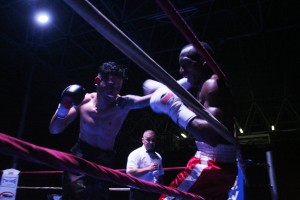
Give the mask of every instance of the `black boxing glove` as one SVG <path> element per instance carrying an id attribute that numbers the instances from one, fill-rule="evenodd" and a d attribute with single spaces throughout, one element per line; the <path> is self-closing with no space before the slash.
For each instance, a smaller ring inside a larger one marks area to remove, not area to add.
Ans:
<path id="1" fill-rule="evenodd" d="M 80 104 L 83 100 L 85 96 L 86 93 L 84 88 L 82 86 L 75 84 L 76 85 L 71 85 L 64 89 L 64 90 L 61 95 L 61 102 L 58 106 L 56 113 L 56 116 L 61 119 L 64 119 L 72 106 L 76 106 Z"/>

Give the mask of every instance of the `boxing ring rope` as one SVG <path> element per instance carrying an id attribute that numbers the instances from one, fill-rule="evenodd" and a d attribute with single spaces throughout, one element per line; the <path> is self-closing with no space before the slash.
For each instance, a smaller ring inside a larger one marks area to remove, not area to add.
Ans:
<path id="1" fill-rule="evenodd" d="M 188 42 L 192 44 L 200 55 L 205 61 L 215 74 L 216 74 L 221 78 L 227 79 L 225 75 L 214 60 L 207 51 L 202 45 L 197 37 L 193 32 L 186 22 L 177 11 L 175 7 L 173 6 L 169 0 L 155 0 L 156 2 L 159 6 L 167 15 L 173 24 L 182 34 Z"/>
<path id="2" fill-rule="evenodd" d="M 238 159 L 242 166 L 244 166 L 243 158 L 241 152 L 237 139 L 231 135 L 226 127 L 215 118 L 212 114 L 208 112 L 200 102 L 193 97 L 190 93 L 177 83 L 175 79 L 169 74 L 134 42 L 127 36 L 93 5 L 87 0 L 64 0 L 65 2 L 99 33 L 116 47 L 140 67 L 149 74 L 172 90 L 180 99 L 198 115 L 206 119 L 213 129 L 226 140 L 236 146 Z M 204 59 L 215 73 L 226 80 L 226 76 L 224 74 L 214 61 L 184 20 L 168 0 L 156 0 L 157 3 L 167 15 L 178 29 L 179 29 L 186 39 L 194 45 L 197 51 Z M 246 184 L 248 181 L 244 175 Z"/>
<path id="3" fill-rule="evenodd" d="M 175 27 L 178 29 L 188 42 L 192 44 L 195 48 L 196 49 L 198 54 L 202 57 L 211 69 L 211 70 L 221 78 L 225 79 L 227 82 L 227 79 L 225 75 L 214 60 L 206 50 L 203 46 L 200 41 L 189 26 L 182 16 L 178 13 L 176 9 L 169 0 L 155 0 L 158 5 L 166 14 Z M 244 180 L 247 185 L 248 183 L 244 167 L 245 166 L 243 157 L 241 152 L 239 143 L 238 142 L 234 137 L 230 137 L 228 134 L 221 132 L 218 133 L 237 147 L 237 156 L 238 160 L 241 165 L 241 169 L 244 176 Z"/>
<path id="4" fill-rule="evenodd" d="M 228 129 L 222 124 L 212 115 L 206 111 L 202 104 L 199 103 L 189 92 L 179 85 L 173 77 L 169 74 L 137 45 L 107 18 L 92 4 L 87 0 L 63 0 L 76 12 L 99 33 L 133 61 L 134 62 L 145 71 L 172 90 L 186 105 L 190 107 L 200 116 L 206 119 L 215 131 L 219 134 L 225 139 L 234 145 L 238 146 L 238 142 L 228 133 Z"/>
<path id="5" fill-rule="evenodd" d="M 48 174 L 46 175 L 51 174 L 61 174 L 64 172 L 62 171 L 54 171 L 50 170 L 52 171 L 23 171 L 19 173 L 22 174 Z M 171 167 L 167 168 L 163 168 L 164 171 L 176 171 L 185 169 L 185 167 Z M 127 171 L 124 169 L 115 169 L 113 170 L 119 171 L 124 173 Z M 0 174 L 1 176 L 1 171 Z"/>
<path id="6" fill-rule="evenodd" d="M 163 194 L 186 199 L 204 199 L 200 196 L 165 186 L 144 181 L 125 174 L 121 172 L 96 164 L 73 155 L 39 146 L 14 138 L 4 134 L 0 133 L 0 153 L 12 156 L 17 156 L 28 161 L 49 166 L 60 170 L 88 175 L 98 179 L 109 181 L 121 185 L 126 185 L 130 187 L 135 187 L 141 190 Z M 139 66 L 156 79 L 164 84 L 168 87 L 188 106 L 195 110 L 196 113 L 206 119 L 211 125 L 213 129 L 223 137 L 230 142 L 237 145 L 237 141 L 228 134 L 228 129 L 209 113 L 205 109 L 192 95 L 177 83 L 175 79 L 171 76 L 162 68 L 149 56 L 129 38 L 111 22 L 88 1 L 76 0 L 63 0 L 103 36 Z"/>
<path id="7" fill-rule="evenodd" d="M 20 175 L 63 175 L 64 172 L 62 171 L 56 171 L 50 170 L 52 171 L 22 171 L 21 170 Z M 48 186 L 17 186 L 17 189 L 25 189 L 42 190 L 62 190 L 62 187 Z M 167 168 L 163 168 L 163 169 L 165 172 L 176 171 L 184 170 L 186 168 L 184 167 L 171 167 Z M 117 187 L 119 188 L 109 188 L 110 191 L 130 191 L 130 188 L 123 188 Z M 113 170 L 119 171 L 123 173 L 126 173 L 126 169 L 115 169 Z M 0 169 L 0 178 L 1 176 L 2 171 Z"/>
<path id="8" fill-rule="evenodd" d="M 94 163 L 73 155 L 63 152 L 43 147 L 29 143 L 7 135 L 0 132 L 0 153 L 10 156 L 16 156 L 27 161 L 45 165 L 53 168 L 74 173 L 84 174 L 101 180 L 109 181 L 113 183 L 121 185 L 125 185 L 129 187 L 134 187 L 144 191 L 152 192 L 162 194 L 167 194 L 171 196 L 187 199 L 194 199 L 192 200 L 205 199 L 200 196 L 182 191 L 169 187 L 141 180 L 116 170 L 111 169 Z"/>

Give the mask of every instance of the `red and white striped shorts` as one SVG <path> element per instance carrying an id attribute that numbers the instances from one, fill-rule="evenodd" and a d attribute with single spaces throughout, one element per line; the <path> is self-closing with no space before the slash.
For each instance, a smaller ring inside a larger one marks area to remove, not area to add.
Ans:
<path id="1" fill-rule="evenodd" d="M 236 150 L 234 146 L 228 145 L 219 145 L 215 147 L 210 146 L 201 142 L 196 142 L 198 150 L 195 155 L 191 158 L 187 164 L 186 168 L 180 173 L 175 178 L 170 185 L 170 187 L 178 189 L 184 191 L 200 195 L 206 199 L 215 199 L 220 200 L 228 198 L 228 192 L 233 185 L 236 178 L 237 173 L 236 156 Z M 158 200 L 170 200 L 181 199 L 165 195 L 162 195 Z"/>

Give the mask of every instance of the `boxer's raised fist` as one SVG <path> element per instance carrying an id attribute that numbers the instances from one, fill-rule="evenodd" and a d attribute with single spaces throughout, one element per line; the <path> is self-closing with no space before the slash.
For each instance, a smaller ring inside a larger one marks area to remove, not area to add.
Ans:
<path id="1" fill-rule="evenodd" d="M 76 106 L 80 104 L 83 100 L 85 95 L 85 90 L 82 86 L 75 84 L 76 85 L 71 85 L 64 89 L 61 95 L 61 101 L 56 112 L 56 116 L 59 118 L 64 119 L 72 106 Z"/>
<path id="2" fill-rule="evenodd" d="M 86 93 L 84 88 L 82 86 L 75 84 L 76 85 L 71 85 L 64 89 L 61 95 L 61 104 L 66 108 L 71 108 L 72 106 L 76 106 L 80 104 L 84 98 L 85 94 Z"/>

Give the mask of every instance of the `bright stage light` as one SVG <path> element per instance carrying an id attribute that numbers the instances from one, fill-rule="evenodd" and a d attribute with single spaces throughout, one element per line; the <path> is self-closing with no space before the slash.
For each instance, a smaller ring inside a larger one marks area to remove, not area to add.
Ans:
<path id="1" fill-rule="evenodd" d="M 243 129 L 241 128 L 239 128 L 240 133 L 244 133 Z"/>
<path id="2" fill-rule="evenodd" d="M 187 135 L 183 133 L 181 133 L 181 135 L 183 138 L 187 138 Z"/>
<path id="3" fill-rule="evenodd" d="M 274 131 L 275 130 L 275 126 L 273 125 L 271 125 L 271 130 Z"/>
<path id="4" fill-rule="evenodd" d="M 50 14 L 45 11 L 41 11 L 37 13 L 36 13 L 35 17 L 35 21 L 39 24 L 40 24 L 44 25 L 49 23 L 50 21 Z"/>

